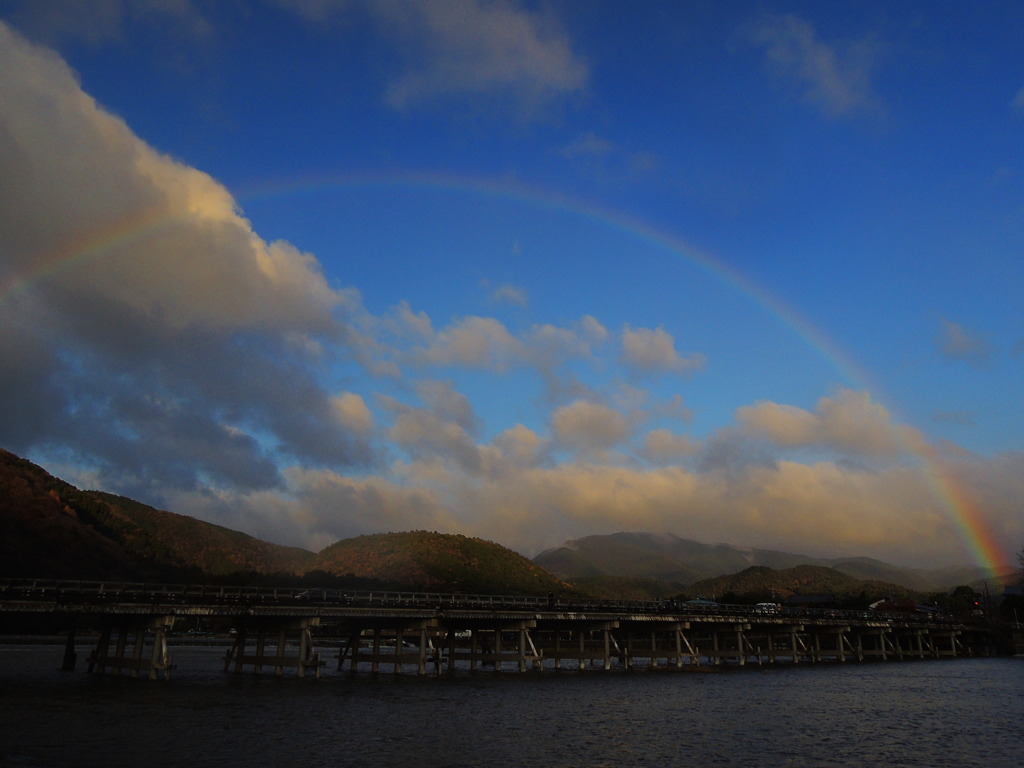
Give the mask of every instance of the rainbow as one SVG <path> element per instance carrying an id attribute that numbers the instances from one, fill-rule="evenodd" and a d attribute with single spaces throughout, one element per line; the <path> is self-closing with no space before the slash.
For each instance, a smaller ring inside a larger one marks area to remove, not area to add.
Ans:
<path id="1" fill-rule="evenodd" d="M 172 223 L 178 217 L 159 209 L 148 209 L 113 220 L 101 226 L 82 232 L 58 245 L 36 260 L 31 271 L 0 273 L 0 306 L 27 291 L 33 285 L 86 263 L 91 259 L 102 255 L 113 248 L 131 244 Z"/>
<path id="2" fill-rule="evenodd" d="M 1009 551 L 993 532 L 984 517 L 974 497 L 955 476 L 952 468 L 938 454 L 932 446 L 924 444 L 916 451 L 924 462 L 923 470 L 934 494 L 942 503 L 964 535 L 964 541 L 973 559 L 994 578 L 1014 560 Z"/>
<path id="3" fill-rule="evenodd" d="M 621 232 L 680 257 L 718 281 L 724 283 L 761 306 L 819 353 L 844 379 L 877 394 L 866 372 L 834 341 L 784 301 L 716 257 L 677 236 L 627 214 L 515 182 L 427 173 L 373 173 L 359 174 L 312 174 L 281 181 L 243 186 L 234 191 L 240 203 L 341 188 L 401 188 L 449 190 L 523 202 L 540 207 L 568 212 Z M 917 446 L 904 439 L 904 448 L 920 459 L 929 488 L 960 532 L 971 558 L 994 577 L 1013 560 L 1005 546 L 995 537 L 972 495 L 958 482 L 948 465 L 923 440 Z M 100 255 L 112 248 L 136 241 L 167 225 L 171 219 L 165 212 L 146 211 L 85 233 L 48 253 L 30 273 L 0 279 L 0 305 L 30 285 Z"/>
<path id="4" fill-rule="evenodd" d="M 865 370 L 828 336 L 783 300 L 721 260 L 681 238 L 625 213 L 511 181 L 425 173 L 391 173 L 376 172 L 360 174 L 313 174 L 241 188 L 236 193 L 240 201 L 280 197 L 340 188 L 383 188 L 396 187 L 460 191 L 501 199 L 510 199 L 545 208 L 571 212 L 604 227 L 609 227 L 681 257 L 715 279 L 723 282 L 760 305 L 814 349 L 845 379 L 871 392 L 877 400 L 879 389 Z M 934 450 L 923 441 L 902 440 L 902 448 L 922 461 L 922 473 L 932 493 L 961 532 L 967 550 L 974 561 L 993 577 L 1014 560 L 992 532 L 972 494 L 964 488 Z M 891 414 L 897 412 L 890 403 L 884 403 Z"/>
<path id="5" fill-rule="evenodd" d="M 867 373 L 833 341 L 785 302 L 726 263 L 687 241 L 628 214 L 512 181 L 423 173 L 394 173 L 377 172 L 360 174 L 311 174 L 276 182 L 243 186 L 235 191 L 240 202 L 305 194 L 342 188 L 404 188 L 465 192 L 497 199 L 513 200 L 542 208 L 568 212 L 679 256 L 705 273 L 751 299 L 809 344 L 846 380 L 864 385 L 868 379 Z"/>

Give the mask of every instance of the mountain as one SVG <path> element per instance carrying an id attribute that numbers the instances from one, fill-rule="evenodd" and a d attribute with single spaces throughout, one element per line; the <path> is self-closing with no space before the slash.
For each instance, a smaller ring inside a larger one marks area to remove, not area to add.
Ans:
<path id="1" fill-rule="evenodd" d="M 771 550 L 743 549 L 724 544 L 710 545 L 668 534 L 622 532 L 609 535 L 596 535 L 570 541 L 560 547 L 544 551 L 534 558 L 534 562 L 563 578 L 591 577 L 600 575 L 651 579 L 688 584 L 725 573 L 733 573 L 754 565 L 761 565 L 773 568 L 787 568 L 802 564 L 826 565 L 825 561 Z"/>
<path id="2" fill-rule="evenodd" d="M 207 575 L 218 576 L 240 573 L 284 574 L 301 572 L 314 556 L 313 552 L 301 548 L 278 545 L 214 524 L 204 522 L 192 517 L 156 509 L 128 498 L 91 490 L 88 495 L 106 504 L 109 511 L 96 521 L 109 535 L 131 552 L 139 554 L 155 562 L 179 568 L 195 569 Z"/>
<path id="3" fill-rule="evenodd" d="M 831 594 L 841 601 L 861 597 L 865 606 L 873 601 L 887 597 L 912 597 L 915 591 L 899 585 L 873 580 L 863 580 L 829 567 L 803 564 L 791 568 L 778 570 L 763 566 L 752 566 L 737 573 L 699 581 L 690 586 L 687 594 L 723 600 L 728 602 L 732 600 L 780 602 L 794 594 Z"/>
<path id="4" fill-rule="evenodd" d="M 279 573 L 299 571 L 314 554 L 298 548 L 276 545 L 226 528 L 183 515 L 159 510 L 127 498 L 94 491 L 83 491 L 55 477 L 34 464 L 0 448 L 0 575 L 85 579 L 152 580 L 196 580 L 239 573 Z"/>
<path id="5" fill-rule="evenodd" d="M 620 533 L 609 536 L 592 536 L 569 542 L 565 546 L 545 551 L 533 559 L 534 563 L 559 576 L 575 578 L 580 577 L 613 576 L 629 579 L 652 579 L 660 581 L 687 583 L 722 571 L 706 572 L 693 551 L 687 551 L 688 542 L 666 534 Z"/>
<path id="6" fill-rule="evenodd" d="M 100 503 L 53 477 L 37 466 L 8 452 L 0 450 L 0 575 L 60 578 L 161 579 L 166 576 L 162 569 L 127 551 L 116 542 L 89 524 L 92 511 Z"/>
<path id="7" fill-rule="evenodd" d="M 735 574 L 755 566 L 784 570 L 806 565 L 829 568 L 858 580 L 889 583 L 920 592 L 949 590 L 958 585 L 972 584 L 986 578 L 986 571 L 978 567 L 931 569 L 904 568 L 866 557 L 826 559 L 766 549 L 742 548 L 724 544 L 709 545 L 670 534 L 620 532 L 608 535 L 595 535 L 569 541 L 562 546 L 544 551 L 534 558 L 534 562 L 559 577 L 578 585 L 640 579 L 664 582 L 662 591 L 668 591 L 680 585 L 686 586 L 725 574 Z M 1016 573 L 1011 570 L 1004 577 L 1010 578 Z"/>
<path id="8" fill-rule="evenodd" d="M 306 566 L 306 570 L 317 570 L 340 576 L 351 574 L 358 578 L 375 580 L 403 590 L 423 591 L 538 595 L 551 592 L 562 593 L 573 590 L 566 584 L 518 553 L 492 542 L 460 535 L 414 531 L 410 532 L 366 535 L 340 541 L 324 549 Z"/>
<path id="9" fill-rule="evenodd" d="M 10 452 L 0 449 L 0 576 L 125 581 L 232 581 L 288 583 L 329 583 L 371 588 L 489 593 L 536 594 L 573 592 L 572 588 L 521 555 L 492 542 L 460 536 L 421 532 L 382 534 L 342 540 L 317 554 L 300 548 L 282 546 L 188 516 L 160 510 L 126 497 L 95 491 L 83 491 Z"/>
<path id="10" fill-rule="evenodd" d="M 821 586 L 840 575 L 864 582 L 881 582 L 919 591 L 947 591 L 965 583 L 983 592 L 1000 586 L 978 568 L 928 570 L 905 569 L 868 558 L 819 559 L 771 550 L 704 544 L 669 534 L 627 533 L 582 538 L 539 554 L 533 561 L 491 542 L 456 535 L 416 532 L 363 536 L 338 542 L 317 554 L 303 549 L 278 545 L 185 515 L 159 510 L 131 499 L 102 492 L 80 490 L 17 455 L 0 449 L 0 576 L 139 581 L 231 581 L 349 585 L 414 590 L 535 594 L 577 592 L 598 597 L 650 599 L 699 590 L 713 593 L 757 591 L 743 582 L 702 583 L 707 579 L 760 567 L 783 572 L 801 565 L 829 569 L 827 580 L 822 573 L 815 583 Z M 786 585 L 762 572 L 760 582 L 782 591 Z M 1006 583 L 1020 574 L 1011 570 L 1001 580 Z"/>

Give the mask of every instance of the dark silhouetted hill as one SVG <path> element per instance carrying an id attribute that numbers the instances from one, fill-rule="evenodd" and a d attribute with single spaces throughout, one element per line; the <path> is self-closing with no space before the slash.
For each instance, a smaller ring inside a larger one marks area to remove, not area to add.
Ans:
<path id="1" fill-rule="evenodd" d="M 307 567 L 340 576 L 351 574 L 359 578 L 375 580 L 399 589 L 418 591 L 542 595 L 550 592 L 563 593 L 570 591 L 567 585 L 525 557 L 496 543 L 461 535 L 414 531 L 410 532 L 365 535 L 340 541 L 324 549 Z"/>
<path id="2" fill-rule="evenodd" d="M 870 603 L 883 598 L 906 598 L 917 597 L 914 591 L 902 586 L 880 581 L 859 579 L 829 567 L 810 565 L 800 565 L 796 567 L 778 570 L 764 566 L 753 566 L 734 574 L 721 576 L 696 582 L 688 588 L 687 595 L 693 597 L 699 596 L 726 602 L 750 603 L 767 601 L 782 602 L 794 595 L 834 595 L 839 602 L 859 601 L 864 608 Z"/>
<path id="3" fill-rule="evenodd" d="M 44 578 L 123 580 L 345 585 L 354 588 L 384 586 L 402 590 L 524 594 L 575 593 L 612 598 L 653 599 L 683 593 L 744 594 L 766 589 L 784 593 L 805 578 L 798 591 L 844 593 L 855 589 L 875 593 L 875 583 L 889 595 L 898 594 L 894 586 L 919 591 L 947 591 L 958 585 L 979 583 L 986 573 L 973 568 L 926 571 L 899 568 L 867 557 L 825 560 L 769 550 L 705 544 L 668 534 L 626 533 L 582 538 L 543 553 L 532 561 L 509 549 L 481 539 L 420 531 L 362 536 L 337 542 L 317 555 L 304 549 L 278 545 L 188 516 L 160 510 L 122 496 L 78 489 L 29 461 L 0 449 L 0 576 Z"/>
<path id="4" fill-rule="evenodd" d="M 0 448 L 0 575 L 57 578 L 139 580 L 199 580 L 231 574 L 298 572 L 314 553 L 297 548 L 281 546 L 183 515 L 161 511 L 124 497 L 93 491 L 83 491 L 55 477 L 34 464 Z"/>
<path id="5" fill-rule="evenodd" d="M 339 541 L 317 555 L 301 548 L 282 546 L 188 516 L 160 510 L 126 497 L 95 491 L 82 491 L 32 463 L 0 448 L 0 576 L 46 578 L 151 581 L 200 581 L 346 584 L 354 588 L 386 586 L 391 589 L 524 594 L 566 593 L 571 588 L 521 555 L 492 542 L 460 536 L 421 532 L 381 534 Z"/>

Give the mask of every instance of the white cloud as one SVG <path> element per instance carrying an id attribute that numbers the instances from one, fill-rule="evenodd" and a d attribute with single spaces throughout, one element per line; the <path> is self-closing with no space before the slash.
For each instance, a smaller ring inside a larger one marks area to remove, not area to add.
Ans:
<path id="1" fill-rule="evenodd" d="M 250 528 L 255 521 L 260 533 L 275 541 L 286 541 L 318 550 L 340 539 L 363 534 L 420 529 L 462 533 L 459 524 L 442 502 L 428 488 L 403 486 L 379 477 L 351 478 L 332 471 L 292 468 L 287 471 L 289 494 L 287 500 L 278 494 L 252 493 L 232 499 L 230 509 L 249 523 Z M 298 531 L 303 538 L 295 539 Z"/>
<path id="2" fill-rule="evenodd" d="M 411 336 L 417 341 L 427 341 L 435 334 L 431 318 L 424 311 L 414 312 L 408 303 L 403 300 L 397 307 L 393 309 L 389 317 L 385 319 L 385 324 L 390 327 L 392 333 L 401 337 Z"/>
<path id="3" fill-rule="evenodd" d="M 416 355 L 417 361 L 423 364 L 443 366 L 454 365 L 503 371 L 516 361 L 523 358 L 523 344 L 512 335 L 502 323 L 492 318 L 472 316 L 460 320 L 438 333 L 426 348 L 420 350 Z"/>
<path id="4" fill-rule="evenodd" d="M 678 466 L 650 469 L 594 463 L 572 463 L 545 467 L 507 462 L 503 471 L 472 475 L 433 462 L 410 465 L 403 481 L 410 487 L 430 489 L 430 497 L 465 534 L 489 537 L 531 554 L 572 537 L 625 530 L 666 531 L 703 541 L 767 547 L 820 556 L 868 555 L 924 568 L 937 562 L 962 563 L 971 557 L 953 513 L 935 493 L 929 478 L 913 466 L 889 465 L 881 470 L 860 470 L 830 462 L 807 464 L 785 461 L 771 467 L 752 465 L 734 473 L 698 472 Z M 959 487 L 983 501 L 989 523 L 1002 540 L 1019 541 L 1024 534 L 1024 525 L 1014 511 L 1014 494 L 1021 492 L 1022 460 L 1019 456 L 996 462 L 960 465 Z M 417 505 L 404 517 L 407 529 L 423 518 L 422 505 Z M 392 519 L 402 517 L 401 511 L 391 510 Z"/>
<path id="5" fill-rule="evenodd" d="M 938 343 L 941 353 L 947 358 L 964 362 L 975 368 L 984 368 L 989 362 L 991 347 L 988 341 L 976 332 L 958 323 L 942 319 Z"/>
<path id="6" fill-rule="evenodd" d="M 655 429 L 646 434 L 641 453 L 648 461 L 656 465 L 662 465 L 674 463 L 693 456 L 699 452 L 701 447 L 700 443 L 687 435 L 678 434 L 666 429 Z"/>
<path id="7" fill-rule="evenodd" d="M 542 369 L 551 369 L 570 359 L 590 359 L 594 354 L 595 348 L 601 345 L 607 337 L 607 330 L 592 317 L 588 316 L 567 328 L 550 324 L 539 324 L 531 327 L 525 338 L 525 353 L 528 361 Z"/>
<path id="8" fill-rule="evenodd" d="M 517 424 L 494 438 L 494 446 L 500 450 L 503 461 L 518 467 L 531 467 L 539 463 L 542 459 L 547 447 L 547 441 L 534 431 L 521 424 Z"/>
<path id="9" fill-rule="evenodd" d="M 704 368 L 706 360 L 702 354 L 695 354 L 689 357 L 681 357 L 675 349 L 673 337 L 662 328 L 652 329 L 641 328 L 634 330 L 627 326 L 622 333 L 623 363 L 639 371 L 646 372 L 673 372 L 691 374 Z"/>
<path id="10" fill-rule="evenodd" d="M 313 463 L 364 464 L 375 459 L 362 438 L 347 432 L 335 417 L 331 396 L 316 382 L 314 371 L 326 352 L 352 338 L 338 314 L 351 308 L 352 297 L 328 286 L 315 259 L 284 242 L 267 243 L 254 232 L 225 188 L 209 176 L 156 152 L 82 91 L 67 65 L 50 51 L 34 46 L 0 23 L 0 251 L 3 255 L 0 310 L 0 391 L 10 396 L 0 426 L 14 450 L 46 444 L 60 434 L 61 445 L 107 467 L 122 491 L 195 485 L 200 474 L 213 482 L 261 487 L 281 482 L 268 444 Z"/>
<path id="11" fill-rule="evenodd" d="M 386 437 L 398 447 L 418 459 L 429 462 L 443 462 L 453 461 L 465 470 L 476 473 L 481 467 L 480 452 L 471 435 L 472 424 L 468 426 L 450 418 L 453 404 L 457 415 L 471 421 L 473 417 L 460 411 L 457 394 L 453 393 L 447 402 L 432 402 L 433 408 L 417 408 L 404 405 L 391 398 L 381 398 L 382 404 L 394 413 L 394 424 L 387 430 Z"/>
<path id="12" fill-rule="evenodd" d="M 356 393 L 347 392 L 332 398 L 332 404 L 335 415 L 342 427 L 352 432 L 367 435 L 372 432 L 374 425 L 373 416 L 362 397 Z"/>
<path id="13" fill-rule="evenodd" d="M 931 420 L 937 423 L 948 424 L 952 424 L 960 426 L 974 426 L 976 422 L 976 413 L 969 411 L 952 411 L 934 410 L 930 416 Z"/>
<path id="14" fill-rule="evenodd" d="M 871 83 L 871 76 L 878 59 L 877 45 L 867 40 L 843 44 L 829 44 L 821 39 L 811 24 L 793 15 L 763 17 L 751 30 L 751 40 L 764 48 L 769 62 L 777 71 L 803 88 L 805 97 L 831 116 L 836 117 L 877 110 L 879 105 Z"/>
<path id="15" fill-rule="evenodd" d="M 223 500 L 223 506 L 211 507 L 209 497 L 183 496 L 178 506 L 271 539 L 318 548 L 344 537 L 388 530 L 427 529 L 488 537 L 530 554 L 577 536 L 626 530 L 665 531 L 707 542 L 726 542 L 829 557 L 866 554 L 894 562 L 924 567 L 970 560 L 965 535 L 924 474 L 909 466 L 890 466 L 881 471 L 857 470 L 827 462 L 808 464 L 784 461 L 772 468 L 753 466 L 734 474 L 698 473 L 676 465 L 652 470 L 584 463 L 542 467 L 529 460 L 539 442 L 531 431 L 517 426 L 508 434 L 508 444 L 520 445 L 525 453 L 503 449 L 503 470 L 469 476 L 457 465 L 418 461 L 407 466 L 401 484 L 379 478 L 353 479 L 325 470 L 288 469 L 289 496 L 268 492 L 250 493 Z M 952 470 L 958 487 L 979 500 L 997 539 L 1018 542 L 1024 537 L 1024 523 L 1015 512 L 1017 500 L 1024 494 L 1024 457 L 1011 453 L 996 460 L 961 459 Z"/>
<path id="16" fill-rule="evenodd" d="M 517 367 L 532 366 L 546 377 L 553 377 L 557 369 L 570 360 L 591 359 L 595 348 L 605 341 L 608 333 L 597 320 L 589 316 L 567 326 L 544 324 L 533 325 L 516 335 L 496 318 L 477 316 L 459 318 L 436 332 L 427 317 L 413 314 L 406 307 L 401 314 L 401 325 L 413 330 L 413 336 L 418 345 L 408 352 L 395 352 L 405 360 L 419 366 L 452 366 L 501 372 Z"/>
<path id="17" fill-rule="evenodd" d="M 1011 102 L 1011 106 L 1016 110 L 1020 111 L 1024 111 L 1024 86 L 1019 90 L 1018 90 Z"/>
<path id="18" fill-rule="evenodd" d="M 523 288 L 509 284 L 502 284 L 492 291 L 490 298 L 495 303 L 524 307 L 529 304 L 527 293 Z"/>
<path id="19" fill-rule="evenodd" d="M 668 330 L 625 327 L 620 346 L 607 346 L 609 331 L 596 317 L 513 329 L 487 316 L 434 320 L 405 302 L 381 319 L 369 314 L 356 291 L 329 286 L 312 255 L 258 236 L 219 182 L 148 147 L 119 119 L 98 108 L 57 55 L 32 46 L 0 24 L 0 402 L 0 432 L 11 449 L 55 446 L 88 462 L 81 476 L 131 495 L 162 496 L 170 507 L 277 540 L 319 547 L 356 533 L 423 528 L 482 535 L 529 552 L 584 533 L 664 529 L 684 536 L 824 554 L 863 554 L 926 563 L 966 559 L 961 533 L 921 472 L 904 456 L 923 453 L 921 434 L 899 423 L 866 393 L 844 390 L 819 401 L 814 411 L 764 401 L 736 411 L 737 426 L 698 440 L 668 428 L 650 429 L 633 445 L 634 432 L 657 417 L 687 423 L 693 416 L 680 397 L 652 402 L 649 391 L 591 376 L 617 355 L 636 372 L 689 372 L 701 368 L 703 357 L 680 355 Z M 975 499 L 1001 541 L 1021 541 L 1022 458 L 1014 453 L 986 459 L 949 451 L 950 475 Z M 451 367 L 473 368 L 471 379 L 524 367 L 540 374 L 551 398 L 489 441 L 469 398 L 447 378 Z M 945 323 L 939 344 L 945 355 L 970 361 L 989 353 L 982 338 L 957 323 Z M 416 404 L 356 392 L 362 371 L 395 377 L 386 383 Z M 484 5 L 457 6 L 538 22 L 540 18 L 503 3 Z M 787 449 L 825 449 L 843 454 L 831 461 L 801 463 Z M 401 458 L 385 469 L 377 449 L 387 437 Z M 447 11 L 433 5 L 402 12 L 439 19 Z M 416 365 L 418 375 L 438 378 L 404 381 L 402 367 Z M 729 462 L 699 461 L 715 451 L 744 460 Z M 786 44 L 814 54 L 814 36 Z M 428 73 L 435 62 L 424 44 L 421 63 Z M 559 449 L 580 460 L 558 466 Z M 830 64 L 841 82 L 841 56 Z M 337 370 L 337 360 L 362 370 Z"/>
<path id="20" fill-rule="evenodd" d="M 397 51 L 405 61 L 404 71 L 392 78 L 386 89 L 385 102 L 398 111 L 430 103 L 440 97 L 473 97 L 498 95 L 531 112 L 557 98 L 583 90 L 589 79 L 589 65 L 573 50 L 570 38 L 550 13 L 533 10 L 517 0 L 293 0 L 271 0 L 322 29 L 352 13 L 367 13 L 383 29 L 385 46 Z"/>
<path id="21" fill-rule="evenodd" d="M 467 431 L 474 431 L 478 425 L 478 419 L 468 398 L 456 390 L 451 381 L 437 381 L 431 380 L 418 382 L 415 387 L 420 398 L 434 414 L 440 418 L 454 422 Z"/>
<path id="22" fill-rule="evenodd" d="M 121 120 L 103 111 L 81 90 L 67 66 L 47 51 L 34 48 L 0 25 L 0 54 L 3 58 L 0 85 L 3 152 L 0 162 L 5 203 L 1 211 L 6 262 L 24 279 L 46 273 L 50 284 L 88 300 L 117 304 L 151 322 L 178 328 L 199 327 L 215 332 L 257 328 L 305 333 L 330 331 L 335 324 L 331 313 L 342 299 L 327 286 L 314 258 L 283 242 L 267 243 L 256 236 L 225 188 L 207 175 L 160 154 L 139 140 Z"/>
<path id="23" fill-rule="evenodd" d="M 800 447 L 815 444 L 820 440 L 820 422 L 818 416 L 798 407 L 768 402 L 761 402 L 754 406 L 743 406 L 736 412 L 737 421 L 750 432 L 763 435 L 782 447 Z"/>
<path id="24" fill-rule="evenodd" d="M 528 109 L 533 109 L 555 97 L 584 89 L 588 79 L 588 67 L 573 50 L 567 36 L 550 15 L 531 11 L 513 2 L 482 2 L 478 0 L 424 0 L 413 2 L 380 0 L 370 4 L 371 8 L 401 40 L 403 50 L 409 59 L 408 69 L 388 86 L 386 102 L 395 109 L 403 109 L 443 96 L 497 93 L 510 94 Z"/>
<path id="25" fill-rule="evenodd" d="M 580 400 L 557 409 L 552 416 L 552 428 L 554 439 L 561 445 L 572 449 L 584 455 L 595 455 L 614 447 L 628 438 L 630 430 L 629 420 L 619 412 L 602 404 Z"/>
<path id="26" fill-rule="evenodd" d="M 271 3 L 296 14 L 315 24 L 322 24 L 329 21 L 334 16 L 352 6 L 351 0 L 266 0 Z"/>
<path id="27" fill-rule="evenodd" d="M 604 157 L 612 151 L 613 147 L 612 142 L 598 136 L 591 131 L 583 134 L 560 150 L 559 154 L 568 159 L 572 159 L 592 157 Z"/>
<path id="28" fill-rule="evenodd" d="M 211 30 L 209 22 L 190 0 L 11 0 L 12 16 L 20 28 L 33 38 L 51 43 L 62 40 L 80 40 L 92 45 L 98 45 L 119 38 L 126 21 L 133 20 L 159 26 L 163 29 L 172 28 L 190 36 L 207 36 Z"/>
<path id="29" fill-rule="evenodd" d="M 746 434 L 765 438 L 784 448 L 823 447 L 867 457 L 896 457 L 902 455 L 920 455 L 924 441 L 918 430 L 893 422 L 889 413 L 882 405 L 872 400 L 869 393 L 842 389 L 833 397 L 820 398 L 815 414 L 796 407 L 765 401 L 752 406 L 743 406 L 736 411 L 736 419 Z"/>

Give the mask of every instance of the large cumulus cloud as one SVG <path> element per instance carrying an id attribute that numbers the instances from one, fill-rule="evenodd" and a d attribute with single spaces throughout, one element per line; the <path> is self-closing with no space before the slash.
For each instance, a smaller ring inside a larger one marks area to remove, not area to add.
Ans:
<path id="1" fill-rule="evenodd" d="M 587 462 L 553 464 L 481 445 L 481 464 L 475 472 L 426 454 L 403 467 L 399 484 L 377 478 L 356 480 L 325 471 L 292 473 L 292 491 L 286 502 L 279 494 L 234 499 L 233 507 L 265 521 L 266 533 L 283 534 L 272 521 L 289 520 L 294 528 L 317 532 L 317 543 L 369 532 L 417 527 L 489 537 L 532 553 L 574 537 L 625 530 L 664 531 L 705 541 L 749 544 L 826 557 L 865 555 L 922 567 L 969 561 L 966 531 L 917 466 L 899 464 L 878 472 L 827 461 L 811 463 L 782 460 L 772 466 L 748 465 L 735 472 L 706 472 L 679 465 L 654 468 Z M 1018 455 L 999 462 L 978 461 L 959 468 L 958 484 L 982 501 L 999 537 L 1016 542 L 1024 535 L 1024 526 L 1014 512 L 1013 492 L 1019 489 L 1024 460 Z M 339 507 L 350 511 L 343 516 L 325 512 Z M 274 517 L 264 513 L 268 504 L 276 511 Z M 518 438 L 532 438 L 520 428 Z"/>
<path id="2" fill-rule="evenodd" d="M 820 556 L 871 556 L 922 567 L 969 561 L 970 554 L 963 510 L 951 505 L 948 487 L 975 501 L 998 539 L 1018 542 L 1024 535 L 1024 524 L 1016 510 L 1024 471 L 1024 456 L 1008 453 L 993 460 L 971 455 L 947 446 L 919 446 L 899 435 L 906 429 L 863 393 L 843 390 L 823 400 L 815 412 L 765 402 L 737 410 L 736 421 L 703 441 L 658 427 L 640 435 L 642 420 L 634 419 L 633 427 L 610 406 L 578 401 L 556 410 L 547 435 L 518 424 L 488 441 L 474 441 L 459 407 L 439 407 L 449 394 L 441 387 L 420 408 L 404 410 L 396 423 L 402 439 L 416 446 L 411 459 L 395 463 L 389 480 L 378 477 L 355 480 L 327 470 L 289 472 L 290 496 L 259 494 L 234 499 L 233 511 L 248 510 L 274 533 L 281 520 L 291 520 L 293 529 L 315 531 L 318 542 L 380 530 L 420 527 L 489 537 L 531 553 L 573 537 L 626 530 L 666 531 L 704 541 L 748 544 Z M 780 447 L 770 461 L 721 461 L 721 442 L 733 442 L 733 458 L 747 450 L 763 450 L 767 426 Z M 832 457 L 806 460 L 785 457 L 787 451 L 830 442 Z M 854 416 L 871 421 L 848 438 L 834 431 Z M 554 462 L 552 451 L 574 447 L 575 458 Z M 276 518 L 257 511 L 265 505 L 273 507 Z M 946 487 L 935 485 L 935 472 L 942 472 Z"/>
<path id="3" fill-rule="evenodd" d="M 0 328 L 0 390 L 8 395 L 0 426 L 6 445 L 18 451 L 49 442 L 119 472 L 123 488 L 147 484 L 192 487 L 204 477 L 246 487 L 269 487 L 281 481 L 271 455 L 276 451 L 315 463 L 358 464 L 372 460 L 370 443 L 337 416 L 337 404 L 316 378 L 327 349 L 340 347 L 349 332 L 343 320 L 347 296 L 329 287 L 314 258 L 283 242 L 267 243 L 254 232 L 225 188 L 207 175 L 154 151 L 85 93 L 64 61 L 0 25 Z"/>

